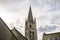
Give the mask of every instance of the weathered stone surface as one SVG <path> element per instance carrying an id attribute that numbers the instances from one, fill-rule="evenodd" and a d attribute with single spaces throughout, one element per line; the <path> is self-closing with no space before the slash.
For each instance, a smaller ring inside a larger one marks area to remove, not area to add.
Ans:
<path id="1" fill-rule="evenodd" d="M 10 30 L 3 20 L 0 18 L 0 40 L 11 40 L 11 39 L 13 36 L 13 40 L 16 40 L 16 37 L 15 39 Z"/>

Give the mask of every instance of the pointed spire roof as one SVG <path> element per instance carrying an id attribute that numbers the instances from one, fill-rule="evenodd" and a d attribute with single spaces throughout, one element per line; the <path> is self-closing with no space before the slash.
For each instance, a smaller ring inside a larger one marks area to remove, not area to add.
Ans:
<path id="1" fill-rule="evenodd" d="M 32 10 L 31 9 L 31 5 L 30 7 L 28 17 L 28 18 L 29 21 L 33 21 Z"/>

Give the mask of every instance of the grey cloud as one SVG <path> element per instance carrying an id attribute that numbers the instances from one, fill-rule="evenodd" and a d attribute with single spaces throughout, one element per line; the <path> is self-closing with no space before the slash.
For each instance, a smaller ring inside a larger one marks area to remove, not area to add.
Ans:
<path id="1" fill-rule="evenodd" d="M 53 11 L 51 12 L 58 10 L 60 10 L 60 0 L 52 0 L 49 2 L 47 3 L 53 8 L 49 10 L 50 12 Z"/>
<path id="2" fill-rule="evenodd" d="M 38 1 L 39 0 L 28 0 L 31 2 L 29 3 L 35 6 L 39 6 L 40 5 Z"/>
<path id="3" fill-rule="evenodd" d="M 25 2 L 23 1 L 28 1 L 26 0 L 0 0 L 0 2 L 3 6 L 4 7 L 10 12 L 13 12 L 20 11 L 20 3 Z M 29 0 L 29 4 L 30 2 L 34 7 L 35 5 L 38 6 L 44 8 L 47 3 L 48 5 L 52 6 L 52 9 L 47 10 L 49 11 L 52 11 L 59 10 L 60 6 L 59 8 L 59 0 L 58 1 L 52 0 L 51 1 L 47 0 Z M 43 10 L 44 10 L 45 9 L 43 9 Z"/>
<path id="4" fill-rule="evenodd" d="M 51 12 L 52 10 L 52 12 L 58 10 L 60 10 L 60 0 L 37 0 L 40 1 L 40 5 L 42 6 L 39 7 L 43 6 L 41 7 L 45 7 L 46 4 L 46 6 L 49 5 L 48 9 L 49 8 L 52 8 L 47 11 L 47 12 Z"/>
<path id="5" fill-rule="evenodd" d="M 51 26 L 45 25 L 44 27 L 40 26 L 38 29 L 39 32 L 50 32 L 56 30 L 57 26 Z"/>
<path id="6" fill-rule="evenodd" d="M 24 1 L 26 0 L 0 0 L 0 3 L 5 6 L 11 5 L 10 6 L 14 5 L 18 5 Z"/>
<path id="7" fill-rule="evenodd" d="M 0 5 L 5 8 L 8 12 L 16 12 L 20 11 L 20 7 L 21 3 L 25 2 L 27 0 L 0 0 Z"/>
<path id="8" fill-rule="evenodd" d="M 51 23 L 54 24 L 60 25 L 60 13 L 56 15 L 50 20 L 52 20 Z"/>
<path id="9" fill-rule="evenodd" d="M 0 2 L 22 2 L 27 0 L 0 0 Z"/>
<path id="10" fill-rule="evenodd" d="M 10 23 L 9 26 L 10 30 L 11 30 L 15 27 L 20 33 L 24 34 L 24 28 L 20 20 L 18 18 L 14 23 Z"/>
<path id="11" fill-rule="evenodd" d="M 22 22 L 21 22 L 18 18 L 15 22 L 9 23 L 9 28 L 12 29 L 13 27 L 22 28 L 23 28 Z"/>

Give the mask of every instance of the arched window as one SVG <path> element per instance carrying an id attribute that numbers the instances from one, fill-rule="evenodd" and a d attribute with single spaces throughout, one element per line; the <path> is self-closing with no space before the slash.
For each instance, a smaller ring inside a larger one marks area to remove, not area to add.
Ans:
<path id="1" fill-rule="evenodd" d="M 32 40 L 34 40 L 34 32 L 32 32 Z"/>
<path id="2" fill-rule="evenodd" d="M 31 38 L 31 30 L 29 33 L 29 37 Z"/>
<path id="3" fill-rule="evenodd" d="M 31 35 L 31 30 L 30 33 Z"/>
<path id="4" fill-rule="evenodd" d="M 32 26 L 33 25 L 30 25 L 30 29 Z"/>
<path id="5" fill-rule="evenodd" d="M 29 34 L 30 39 L 33 40 L 34 40 L 34 32 L 30 31 Z"/>

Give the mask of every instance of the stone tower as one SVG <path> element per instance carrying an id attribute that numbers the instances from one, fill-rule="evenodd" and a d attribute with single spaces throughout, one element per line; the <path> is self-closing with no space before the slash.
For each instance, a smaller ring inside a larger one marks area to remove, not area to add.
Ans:
<path id="1" fill-rule="evenodd" d="M 27 21 L 26 19 L 25 22 L 25 37 L 29 40 L 37 40 L 37 35 L 36 24 L 36 17 L 33 21 L 32 11 L 31 10 L 31 5 L 30 7 L 28 17 Z"/>

